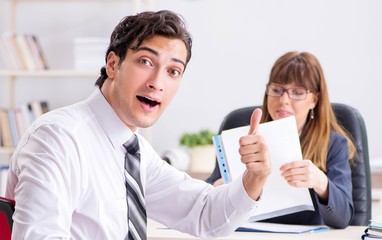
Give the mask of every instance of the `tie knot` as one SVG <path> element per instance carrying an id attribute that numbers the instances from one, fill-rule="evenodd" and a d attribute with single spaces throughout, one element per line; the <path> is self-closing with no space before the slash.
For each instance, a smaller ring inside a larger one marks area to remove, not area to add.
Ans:
<path id="1" fill-rule="evenodd" d="M 129 153 L 133 155 L 135 155 L 139 150 L 139 144 L 137 136 L 134 134 L 127 142 L 123 144 L 123 145 L 127 151 Z"/>

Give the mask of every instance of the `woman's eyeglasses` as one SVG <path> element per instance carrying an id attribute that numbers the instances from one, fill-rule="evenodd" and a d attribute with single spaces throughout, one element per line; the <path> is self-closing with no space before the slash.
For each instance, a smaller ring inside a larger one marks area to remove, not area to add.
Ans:
<path id="1" fill-rule="evenodd" d="M 268 96 L 275 97 L 281 97 L 284 93 L 285 92 L 287 93 L 289 98 L 293 100 L 305 100 L 307 96 L 307 94 L 312 92 L 302 87 L 288 88 L 288 89 L 272 84 L 267 84 L 266 89 L 266 93 Z"/>

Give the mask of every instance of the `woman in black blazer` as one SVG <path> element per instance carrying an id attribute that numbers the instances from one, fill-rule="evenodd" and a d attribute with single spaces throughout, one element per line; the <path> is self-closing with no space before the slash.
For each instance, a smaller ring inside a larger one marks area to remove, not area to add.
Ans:
<path id="1" fill-rule="evenodd" d="M 280 168 L 282 176 L 292 186 L 309 188 L 314 205 L 316 211 L 304 211 L 264 220 L 268 222 L 311 225 L 323 224 L 336 228 L 344 228 L 348 226 L 354 214 L 352 195 L 352 185 L 350 165 L 356 153 L 355 146 L 349 135 L 337 122 L 330 102 L 325 77 L 320 64 L 316 57 L 306 52 L 288 52 L 279 58 L 272 68 L 264 97 L 262 110 L 263 112 L 261 122 L 266 122 L 290 116 L 295 116 L 301 144 L 304 161 L 295 161 L 284 165 Z M 206 181 L 216 186 L 222 184 L 221 175 L 217 164 L 214 172 Z"/>

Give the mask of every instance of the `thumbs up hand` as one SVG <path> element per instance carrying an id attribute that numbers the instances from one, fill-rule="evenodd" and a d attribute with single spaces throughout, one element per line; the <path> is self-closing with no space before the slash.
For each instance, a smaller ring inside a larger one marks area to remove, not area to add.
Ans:
<path id="1" fill-rule="evenodd" d="M 260 108 L 256 108 L 253 112 L 251 116 L 250 123 L 249 135 L 252 135 L 256 134 L 257 129 L 261 119 L 262 114 L 262 110 Z"/>
<path id="2" fill-rule="evenodd" d="M 269 155 L 267 147 L 265 140 L 257 131 L 260 121 L 262 113 L 262 109 L 257 108 L 252 113 L 248 135 L 241 137 L 239 141 L 239 151 L 241 158 L 242 163 L 246 165 L 246 170 L 243 176 L 243 181 L 244 187 L 248 195 L 254 200 L 258 200 L 261 194 L 262 189 L 265 183 L 267 178 L 271 172 L 271 164 Z"/>

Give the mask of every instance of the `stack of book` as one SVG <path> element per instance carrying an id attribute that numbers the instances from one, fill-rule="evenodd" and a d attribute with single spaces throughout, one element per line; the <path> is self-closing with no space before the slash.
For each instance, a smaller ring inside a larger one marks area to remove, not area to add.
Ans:
<path id="1" fill-rule="evenodd" d="M 24 104 L 19 108 L 14 109 L 10 109 L 0 108 L 0 147 L 11 148 L 16 147 L 22 135 L 27 127 L 38 117 L 45 113 L 49 110 L 47 101 L 34 100 Z"/>
<path id="2" fill-rule="evenodd" d="M 48 66 L 39 41 L 35 35 L 31 34 L 19 34 L 3 33 L 0 39 L 0 57 L 3 68 L 7 69 L 16 70 L 22 70 L 33 71 L 44 70 L 48 69 Z"/>
<path id="3" fill-rule="evenodd" d="M 77 70 L 84 70 L 97 71 L 105 64 L 104 61 L 106 51 L 109 43 L 109 39 L 105 37 L 81 37 L 74 40 L 74 68 Z"/>
<path id="4" fill-rule="evenodd" d="M 362 236 L 362 240 L 375 239 L 382 239 L 382 215 L 381 215 L 371 220 L 371 222 L 367 228 Z"/>

